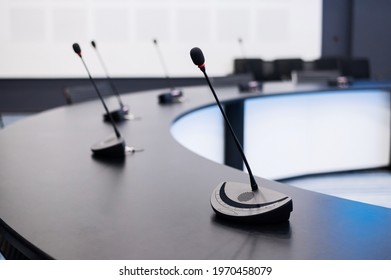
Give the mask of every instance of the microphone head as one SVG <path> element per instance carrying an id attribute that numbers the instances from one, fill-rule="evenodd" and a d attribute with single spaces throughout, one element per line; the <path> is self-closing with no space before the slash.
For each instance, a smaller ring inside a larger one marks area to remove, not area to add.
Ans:
<path id="1" fill-rule="evenodd" d="M 81 49 L 78 43 L 74 43 L 72 46 L 75 53 L 79 55 L 81 58 Z"/>
<path id="2" fill-rule="evenodd" d="M 241 45 L 242 41 L 242 38 L 239 37 L 238 40 L 238 41 Z"/>
<path id="3" fill-rule="evenodd" d="M 200 68 L 204 67 L 205 59 L 203 53 L 201 49 L 197 47 L 195 47 L 191 49 L 190 54 L 192 60 L 194 64 L 198 66 Z"/>
<path id="4" fill-rule="evenodd" d="M 91 44 L 93 48 L 97 48 L 96 43 L 93 39 L 91 42 Z"/>
<path id="5" fill-rule="evenodd" d="M 156 46 L 158 42 L 157 43 L 157 39 L 153 39 L 153 42 Z"/>

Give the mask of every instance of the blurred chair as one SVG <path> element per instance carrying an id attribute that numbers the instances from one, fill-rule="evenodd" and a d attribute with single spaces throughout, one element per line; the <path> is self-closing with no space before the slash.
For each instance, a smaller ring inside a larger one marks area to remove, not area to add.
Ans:
<path id="1" fill-rule="evenodd" d="M 322 57 L 313 61 L 314 70 L 337 70 L 341 72 L 342 73 L 343 66 L 344 62 L 344 58 L 342 57 L 335 56 L 332 56 L 328 57 Z"/>
<path id="2" fill-rule="evenodd" d="M 98 98 L 98 96 L 92 84 L 90 85 L 86 85 L 70 86 L 65 88 L 63 93 L 67 104 L 69 105 L 86 101 L 92 100 Z M 109 84 L 105 81 L 103 82 L 96 82 L 97 87 L 102 97 L 114 95 L 113 94 L 112 90 Z"/>
<path id="3" fill-rule="evenodd" d="M 313 61 L 314 69 L 317 70 L 340 70 L 341 75 L 349 77 L 356 79 L 370 79 L 370 64 L 368 58 L 354 58 L 332 57 L 323 57 Z"/>
<path id="4" fill-rule="evenodd" d="M 222 87 L 227 86 L 237 85 L 241 83 L 249 82 L 249 81 L 253 80 L 253 75 L 250 73 L 245 73 L 243 74 L 237 74 L 229 75 L 221 77 L 212 77 L 211 80 L 214 86 L 218 87 Z"/>
<path id="5" fill-rule="evenodd" d="M 295 83 L 327 83 L 330 81 L 334 81 L 341 75 L 339 70 L 307 70 L 299 71 L 295 70 L 293 71 L 292 72 L 292 81 Z"/>
<path id="6" fill-rule="evenodd" d="M 273 69 L 274 67 L 273 75 L 275 79 L 280 80 L 290 80 L 291 78 L 292 71 L 299 70 L 303 70 L 304 66 L 304 63 L 302 59 L 298 58 L 288 58 L 286 59 L 275 59 L 273 62 Z"/>
<path id="7" fill-rule="evenodd" d="M 370 79 L 370 64 L 368 59 L 366 58 L 352 58 L 345 61 L 344 66 L 343 72 L 342 74 L 346 76 L 351 77 L 354 79 Z"/>
<path id="8" fill-rule="evenodd" d="M 247 58 L 245 59 L 234 59 L 234 74 L 238 74 L 251 73 L 253 77 L 252 80 L 262 81 L 265 79 L 264 66 L 263 67 L 264 62 L 265 61 L 259 58 Z"/>

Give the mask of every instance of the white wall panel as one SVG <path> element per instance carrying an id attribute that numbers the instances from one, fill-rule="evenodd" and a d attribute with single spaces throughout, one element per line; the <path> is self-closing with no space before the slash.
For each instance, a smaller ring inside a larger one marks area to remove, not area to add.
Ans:
<path id="1" fill-rule="evenodd" d="M 314 59 L 320 55 L 321 33 L 321 16 L 322 0 L 281 0 L 277 1 L 239 0 L 99 0 L 0 0 L 0 36 L 2 43 L 0 47 L 0 77 L 86 77 L 81 65 L 73 62 L 78 58 L 72 53 L 71 45 L 75 42 L 79 42 L 85 55 L 92 52 L 89 42 L 94 39 L 101 48 L 112 75 L 122 77 L 163 76 L 152 45 L 153 38 L 157 38 L 164 49 L 163 55 L 169 64 L 170 74 L 174 76 L 199 76 L 189 57 L 189 50 L 195 46 L 201 47 L 207 55 L 209 74 L 219 76 L 232 73 L 233 58 L 239 58 L 243 56 L 238 43 L 238 37 L 243 38 L 247 56 L 258 57 L 268 60 L 283 57 L 299 56 L 305 59 Z M 102 71 L 92 62 L 91 71 L 102 77 Z"/>

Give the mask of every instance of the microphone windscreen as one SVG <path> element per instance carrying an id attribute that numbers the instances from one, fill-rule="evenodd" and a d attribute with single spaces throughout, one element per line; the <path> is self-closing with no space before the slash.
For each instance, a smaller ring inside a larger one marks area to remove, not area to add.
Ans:
<path id="1" fill-rule="evenodd" d="M 96 48 L 96 44 L 95 41 L 91 41 L 91 43 L 92 47 Z"/>
<path id="2" fill-rule="evenodd" d="M 81 54 L 81 49 L 78 43 L 75 43 L 72 45 L 74 52 L 80 56 Z"/>
<path id="3" fill-rule="evenodd" d="M 195 47 L 191 49 L 190 54 L 192 60 L 195 65 L 199 66 L 203 64 L 204 64 L 205 61 L 203 53 L 201 49 L 197 47 Z"/>
<path id="4" fill-rule="evenodd" d="M 157 44 L 157 39 L 153 39 L 153 42 L 156 46 Z"/>

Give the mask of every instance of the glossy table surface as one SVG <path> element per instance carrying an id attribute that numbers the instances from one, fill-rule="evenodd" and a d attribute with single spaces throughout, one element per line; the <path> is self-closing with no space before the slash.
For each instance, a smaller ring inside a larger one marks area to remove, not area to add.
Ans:
<path id="1" fill-rule="evenodd" d="M 130 111 L 141 119 L 120 124 L 119 128 L 128 145 L 144 150 L 127 156 L 123 162 L 97 160 L 91 156 L 90 145 L 114 132 L 112 128 L 102 121 L 103 108 L 98 100 L 46 111 L 0 131 L 0 233 L 19 244 L 21 250 L 38 258 L 71 259 L 391 259 L 391 209 L 370 205 L 312 192 L 257 177 L 260 186 L 283 192 L 293 198 L 293 210 L 289 222 L 275 225 L 247 225 L 227 223 L 216 218 L 210 204 L 211 191 L 222 181 L 248 182 L 248 176 L 243 172 L 208 160 L 188 150 L 174 140 L 170 132 L 171 124 L 181 116 L 203 107 L 213 105 L 213 99 L 207 87 L 191 87 L 183 89 L 185 98 L 183 103 L 163 106 L 157 103 L 157 96 L 162 90 L 123 95 L 124 102 L 130 106 Z M 235 86 L 218 89 L 219 97 L 226 102 L 246 98 L 262 98 L 265 94 L 239 94 Z M 321 86 L 307 86 L 301 89 L 287 85 L 271 85 L 269 94 L 321 90 Z M 115 100 L 110 100 L 109 108 L 116 108 Z"/>

